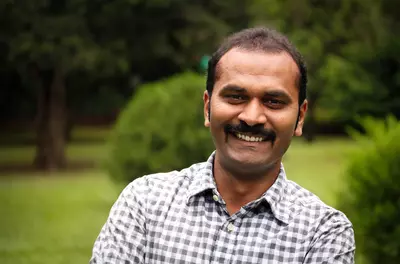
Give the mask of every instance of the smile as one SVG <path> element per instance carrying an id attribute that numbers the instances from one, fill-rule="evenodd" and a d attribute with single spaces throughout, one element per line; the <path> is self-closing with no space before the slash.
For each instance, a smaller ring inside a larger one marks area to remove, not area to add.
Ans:
<path id="1" fill-rule="evenodd" d="M 239 133 L 234 133 L 233 135 L 237 138 L 244 141 L 251 142 L 260 142 L 266 140 L 266 138 L 264 137 L 251 136 Z"/>

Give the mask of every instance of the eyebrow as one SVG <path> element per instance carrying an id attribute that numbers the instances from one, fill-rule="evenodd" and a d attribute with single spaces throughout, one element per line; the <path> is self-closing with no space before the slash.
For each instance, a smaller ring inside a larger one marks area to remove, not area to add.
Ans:
<path id="1" fill-rule="evenodd" d="M 246 93 L 247 90 L 244 88 L 240 87 L 236 85 L 229 85 L 231 84 L 228 85 L 224 87 L 220 90 L 220 94 L 222 93 L 231 92 L 242 93 Z"/>
<path id="2" fill-rule="evenodd" d="M 282 98 L 291 102 L 292 100 L 292 98 L 286 93 L 282 91 L 278 90 L 270 90 L 272 91 L 268 91 L 264 93 L 264 97 L 269 97 Z"/>
<path id="3" fill-rule="evenodd" d="M 281 98 L 286 100 L 290 102 L 292 102 L 292 100 L 290 96 L 285 92 L 280 90 L 275 89 L 275 90 L 266 91 L 263 95 L 263 97 L 268 97 Z M 247 89 L 241 87 L 236 85 L 228 84 L 220 90 L 219 94 L 228 93 L 226 92 L 243 93 L 247 93 Z"/>

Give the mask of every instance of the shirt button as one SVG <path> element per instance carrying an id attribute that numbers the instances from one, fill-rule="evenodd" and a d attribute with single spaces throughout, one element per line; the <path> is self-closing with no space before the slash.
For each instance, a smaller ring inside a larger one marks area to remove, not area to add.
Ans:
<path id="1" fill-rule="evenodd" d="M 214 194 L 213 196 L 213 200 L 216 201 L 220 200 L 219 199 L 218 196 Z"/>
<path id="2" fill-rule="evenodd" d="M 234 230 L 234 225 L 231 223 L 229 223 L 227 227 L 228 231 L 231 232 Z"/>

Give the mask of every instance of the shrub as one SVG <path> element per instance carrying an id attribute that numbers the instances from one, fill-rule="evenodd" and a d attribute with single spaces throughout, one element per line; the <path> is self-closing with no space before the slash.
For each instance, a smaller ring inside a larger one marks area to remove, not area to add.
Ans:
<path id="1" fill-rule="evenodd" d="M 148 174 L 159 172 L 164 172 L 183 168 L 197 162 L 205 161 L 213 150 L 213 144 L 208 130 L 204 127 L 203 106 L 202 96 L 205 89 L 205 77 L 192 73 L 184 73 L 158 82 L 142 85 L 121 114 L 112 133 L 110 143 L 110 154 L 106 166 L 112 178 L 118 181 L 129 182 L 138 177 Z"/>
<path id="2" fill-rule="evenodd" d="M 340 200 L 341 208 L 350 218 L 354 226 L 356 237 L 357 248 L 361 250 L 363 257 L 371 263 L 400 263 L 400 123 L 393 117 L 389 117 L 385 120 L 381 121 L 370 118 L 364 119 L 361 123 L 365 131 L 364 135 L 352 131 L 352 136 L 361 143 L 361 149 L 351 157 L 347 172 L 347 190 Z"/>

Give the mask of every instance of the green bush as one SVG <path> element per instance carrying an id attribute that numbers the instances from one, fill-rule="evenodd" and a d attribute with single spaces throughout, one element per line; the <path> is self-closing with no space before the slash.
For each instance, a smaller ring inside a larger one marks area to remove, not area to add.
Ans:
<path id="1" fill-rule="evenodd" d="M 110 155 L 106 165 L 111 177 L 117 181 L 128 182 L 144 175 L 159 172 L 164 172 L 183 168 L 197 162 L 205 161 L 213 150 L 213 144 L 208 130 L 204 127 L 203 106 L 202 96 L 205 89 L 205 77 L 188 72 L 158 82 L 142 85 L 121 114 L 112 133 L 110 143 Z"/>
<path id="2" fill-rule="evenodd" d="M 370 118 L 364 119 L 361 123 L 365 131 L 364 136 L 352 130 L 352 134 L 361 144 L 361 149 L 351 157 L 347 172 L 347 191 L 341 196 L 340 203 L 342 209 L 349 217 L 354 225 L 357 248 L 366 260 L 371 263 L 400 263 L 400 122 L 390 115 L 385 121 L 381 121 Z"/>

